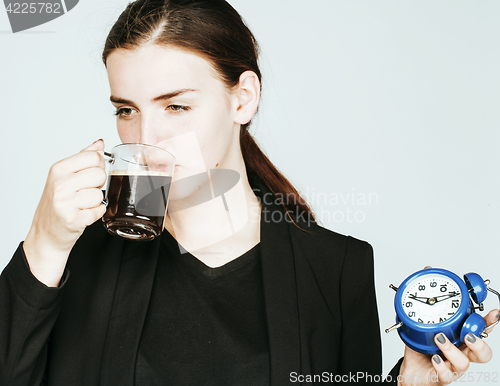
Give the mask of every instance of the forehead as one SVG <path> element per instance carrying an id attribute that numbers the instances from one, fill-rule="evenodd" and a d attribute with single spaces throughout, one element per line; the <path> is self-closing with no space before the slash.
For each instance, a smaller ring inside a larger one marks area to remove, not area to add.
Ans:
<path id="1" fill-rule="evenodd" d="M 113 94 L 117 94 L 124 97 L 133 95 L 149 97 L 159 95 L 169 90 L 183 89 L 212 90 L 224 88 L 224 84 L 218 78 L 210 63 L 200 56 L 179 48 L 163 47 L 153 44 L 148 44 L 132 49 L 116 49 L 107 57 L 106 64 L 110 86 Z"/>

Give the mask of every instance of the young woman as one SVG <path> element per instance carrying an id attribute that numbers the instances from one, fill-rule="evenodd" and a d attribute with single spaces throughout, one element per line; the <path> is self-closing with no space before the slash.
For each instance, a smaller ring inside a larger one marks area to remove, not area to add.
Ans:
<path id="1" fill-rule="evenodd" d="M 326 230 L 314 223 L 314 215 L 289 182 L 262 153 L 247 129 L 259 105 L 261 82 L 255 39 L 234 9 L 223 0 L 138 0 L 127 7 L 111 30 L 103 51 L 120 138 L 125 143 L 144 143 L 163 148 L 174 154 L 177 162 L 163 234 L 150 243 L 139 243 L 110 236 L 99 221 L 105 211 L 101 189 L 106 179 L 101 140 L 52 167 L 29 233 L 0 277 L 0 385 L 281 385 L 299 382 L 306 376 L 321 376 L 323 383 L 335 381 L 369 383 L 368 376 L 381 375 L 381 345 L 373 276 L 373 256 L 370 244 Z M 427 356 L 408 349 L 391 373 L 394 384 L 398 374 L 423 384 L 447 384 L 467 370 L 470 362 L 488 362 L 493 354 L 485 342 L 471 335 L 459 350 L 440 333 L 435 340 L 443 355 Z M 226 194 L 226 201 L 216 198 L 204 202 L 200 197 L 213 178 L 182 185 L 183 180 L 204 171 L 216 169 L 237 171 L 240 180 Z M 485 317 L 488 325 L 496 321 L 499 310 L 494 310 Z"/>

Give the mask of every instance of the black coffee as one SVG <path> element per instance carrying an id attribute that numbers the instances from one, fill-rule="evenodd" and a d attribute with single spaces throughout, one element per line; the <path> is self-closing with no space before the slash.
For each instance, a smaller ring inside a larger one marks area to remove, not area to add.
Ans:
<path id="1" fill-rule="evenodd" d="M 132 175 L 130 171 L 122 174 L 116 171 L 110 176 L 107 195 L 108 203 L 107 210 L 103 217 L 104 224 L 109 232 L 126 238 L 140 240 L 151 240 L 162 232 L 164 217 L 166 209 L 171 180 L 171 176 L 159 174 L 148 174 L 144 173 Z"/>

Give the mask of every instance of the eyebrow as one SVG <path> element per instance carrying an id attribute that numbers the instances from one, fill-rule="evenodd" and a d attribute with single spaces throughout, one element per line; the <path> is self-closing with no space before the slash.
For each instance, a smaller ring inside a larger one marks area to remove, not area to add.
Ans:
<path id="1" fill-rule="evenodd" d="M 191 92 L 196 92 L 200 90 L 192 89 L 179 89 L 156 97 L 152 99 L 152 102 L 159 102 L 157 101 L 167 100 L 186 93 Z M 134 104 L 132 101 L 119 97 L 111 95 L 110 97 L 110 101 L 116 103 L 130 104 Z"/>

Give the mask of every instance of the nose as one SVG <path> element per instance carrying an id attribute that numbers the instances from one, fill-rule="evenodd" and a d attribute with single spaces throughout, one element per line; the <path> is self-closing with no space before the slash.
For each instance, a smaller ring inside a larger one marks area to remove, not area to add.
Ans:
<path id="1" fill-rule="evenodd" d="M 151 145 L 155 145 L 162 140 L 161 136 L 162 136 L 161 124 L 157 119 L 156 121 L 152 115 L 143 114 L 141 118 L 140 124 L 139 137 L 139 143 Z"/>
<path id="2" fill-rule="evenodd" d="M 172 140 L 176 135 L 176 131 L 169 122 L 163 111 L 156 111 L 153 109 L 150 110 L 143 108 L 138 118 L 129 125 L 123 125 L 119 129 L 120 139 L 125 143 L 138 143 L 155 146 L 166 150 L 175 155 L 173 149 L 176 147 Z"/>

